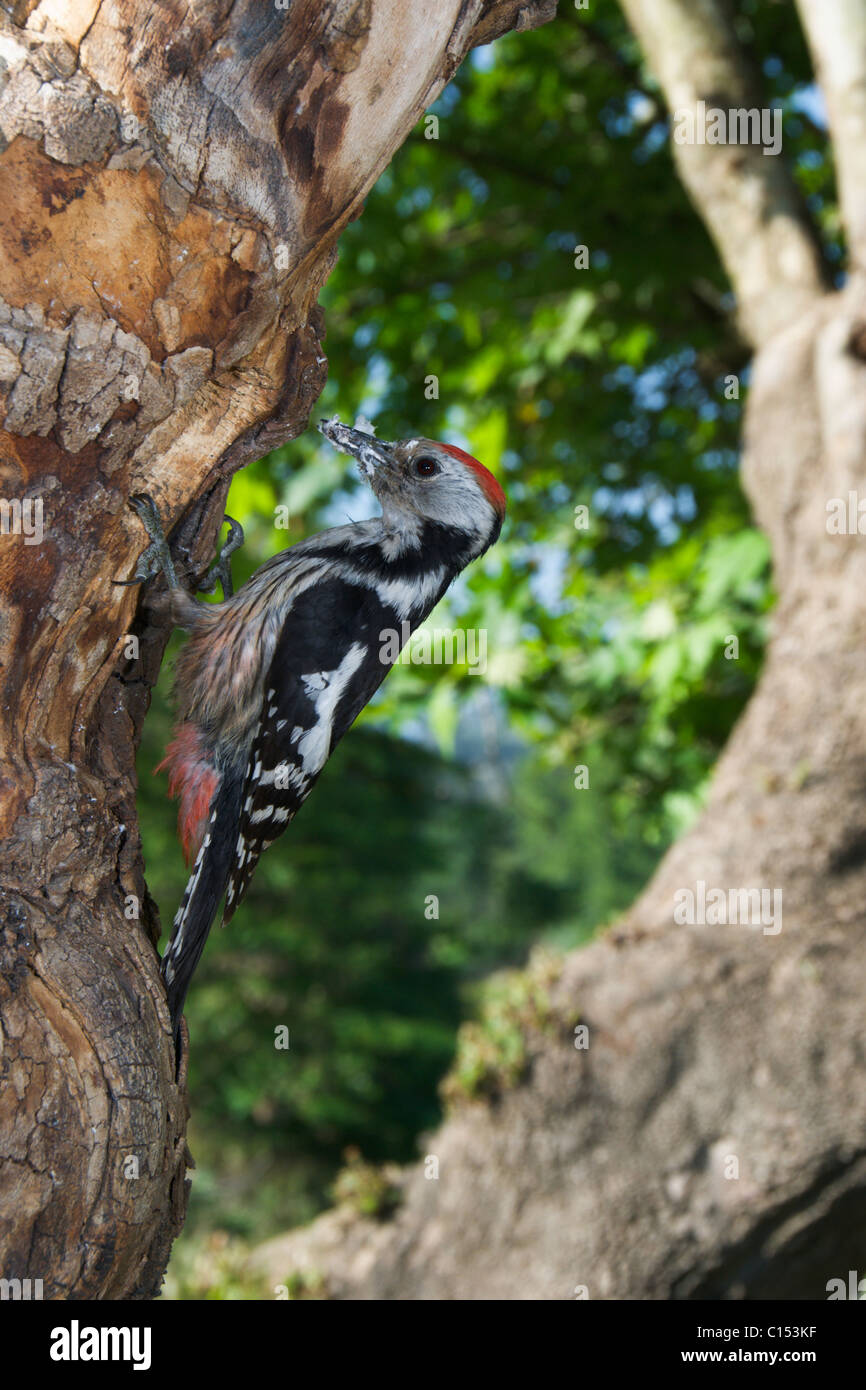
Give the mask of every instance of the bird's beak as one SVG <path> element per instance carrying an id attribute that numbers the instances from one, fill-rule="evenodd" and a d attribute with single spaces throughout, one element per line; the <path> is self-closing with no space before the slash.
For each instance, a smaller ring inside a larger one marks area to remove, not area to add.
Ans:
<path id="1" fill-rule="evenodd" d="M 371 434 L 343 425 L 337 417 L 320 420 L 318 426 L 319 430 L 334 447 L 356 459 L 367 477 L 371 478 L 377 469 L 392 470 L 394 465 L 389 446 L 378 440 Z"/>

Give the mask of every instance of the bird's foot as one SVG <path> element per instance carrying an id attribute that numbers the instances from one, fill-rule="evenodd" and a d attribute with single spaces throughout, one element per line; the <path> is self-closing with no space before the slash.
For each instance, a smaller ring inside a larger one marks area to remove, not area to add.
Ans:
<path id="1" fill-rule="evenodd" d="M 229 535 L 220 550 L 217 559 L 205 579 L 198 584 L 198 591 L 206 593 L 213 592 L 219 579 L 225 600 L 232 597 L 234 591 L 231 572 L 230 556 L 244 544 L 244 533 L 241 524 L 229 516 L 225 516 L 224 520 L 229 524 Z"/>
<path id="2" fill-rule="evenodd" d="M 112 581 L 115 585 L 126 586 L 146 582 L 160 573 L 164 574 L 171 588 L 180 588 L 170 551 L 156 505 L 149 494 L 141 493 L 131 496 L 128 500 L 129 506 L 136 512 L 151 540 L 151 545 L 139 556 L 133 576 L 129 580 Z"/>

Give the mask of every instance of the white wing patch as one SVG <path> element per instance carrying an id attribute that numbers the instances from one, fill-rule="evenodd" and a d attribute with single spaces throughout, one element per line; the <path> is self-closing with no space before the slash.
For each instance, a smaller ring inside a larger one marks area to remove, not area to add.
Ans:
<path id="1" fill-rule="evenodd" d="M 301 792 L 306 788 L 309 778 L 305 772 L 298 766 L 285 761 L 262 773 L 259 780 L 259 787 L 273 786 L 279 790 L 291 789 Z M 296 732 L 303 733 L 299 726 Z M 248 800 L 252 805 L 252 796 Z"/>
<path id="2" fill-rule="evenodd" d="M 305 772 L 309 777 L 319 772 L 327 760 L 329 753 L 334 714 L 348 683 L 363 661 L 366 649 L 363 643 L 354 643 L 336 670 L 300 676 L 305 690 L 315 709 L 316 721 L 311 728 L 303 732 L 296 745 Z"/>

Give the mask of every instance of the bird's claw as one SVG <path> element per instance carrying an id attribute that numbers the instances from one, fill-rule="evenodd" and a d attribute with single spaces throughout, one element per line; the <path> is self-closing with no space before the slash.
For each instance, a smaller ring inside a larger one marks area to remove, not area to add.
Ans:
<path id="1" fill-rule="evenodd" d="M 131 495 L 127 504 L 134 510 L 141 520 L 152 540 L 165 540 L 165 538 L 159 513 L 153 498 L 148 493 L 140 493 Z"/>
<path id="2" fill-rule="evenodd" d="M 227 558 L 244 544 L 244 533 L 243 528 L 239 522 L 227 515 L 223 518 L 229 525 L 229 534 L 219 553 L 219 559 Z"/>
<path id="3" fill-rule="evenodd" d="M 224 601 L 233 595 L 233 585 L 230 564 L 230 556 L 244 544 L 244 532 L 240 523 L 227 515 L 223 518 L 229 525 L 229 534 L 220 550 L 216 561 L 206 577 L 198 586 L 199 592 L 210 593 L 214 591 L 218 580 L 221 584 Z"/>

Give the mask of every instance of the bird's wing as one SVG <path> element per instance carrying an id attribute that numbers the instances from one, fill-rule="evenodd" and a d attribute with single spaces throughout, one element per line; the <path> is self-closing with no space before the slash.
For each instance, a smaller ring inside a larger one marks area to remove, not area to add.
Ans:
<path id="1" fill-rule="evenodd" d="M 392 661 L 382 659 L 384 635 L 394 628 L 394 614 L 369 586 L 334 577 L 295 598 L 277 642 L 265 682 L 261 718 L 253 742 L 245 776 L 238 833 L 225 899 L 224 922 L 231 918 L 245 892 L 261 852 L 283 832 L 308 795 L 335 746 L 383 681 Z"/>

